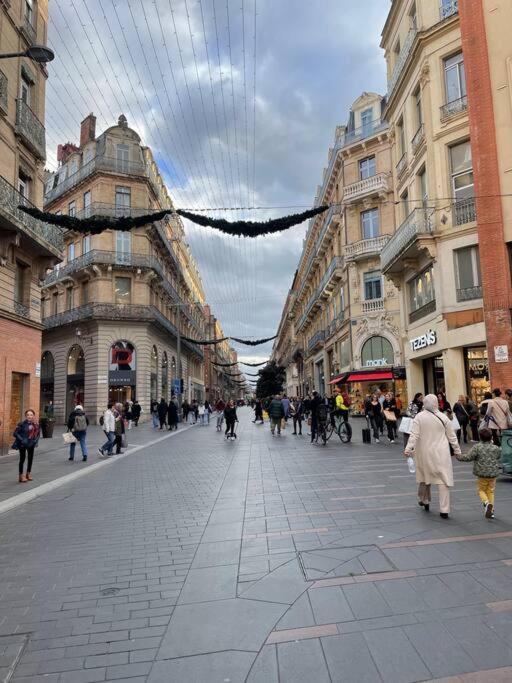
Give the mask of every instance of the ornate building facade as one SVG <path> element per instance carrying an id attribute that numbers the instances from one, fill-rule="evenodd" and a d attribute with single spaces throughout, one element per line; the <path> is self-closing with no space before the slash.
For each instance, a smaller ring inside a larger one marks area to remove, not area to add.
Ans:
<path id="1" fill-rule="evenodd" d="M 181 339 L 180 355 L 178 337 L 204 338 L 206 325 L 204 292 L 196 266 L 185 240 L 182 224 L 175 216 L 127 232 L 107 230 L 98 235 L 77 234 L 69 230 L 65 236 L 65 261 L 45 277 L 42 302 L 44 329 L 43 340 L 41 404 L 53 401 L 57 419 L 63 420 L 77 402 L 82 403 L 91 418 L 98 418 L 109 400 L 123 401 L 138 399 L 147 418 L 151 401 L 179 393 L 182 379 L 184 398 L 204 400 L 203 350 L 198 346 Z M 79 217 L 135 215 L 173 206 L 151 153 L 122 115 L 117 123 L 96 138 L 95 117 L 91 114 L 81 123 L 80 144 L 58 146 L 59 169 L 46 178 L 45 210 Z"/>
<path id="2" fill-rule="evenodd" d="M 40 282 L 48 268 L 56 264 L 62 257 L 62 230 L 31 218 L 17 208 L 19 204 L 42 206 L 44 162 L 46 155 L 44 117 L 46 80 L 48 75 L 44 65 L 35 63 L 26 57 L 14 57 L 0 61 L 0 422 L 0 454 L 6 451 L 12 442 L 12 430 L 28 408 L 38 409 L 40 388 L 42 327 Z M 45 44 L 48 13 L 47 0 L 39 0 L 38 4 L 13 0 L 0 5 L 0 48 L 3 53 L 24 52 L 31 44 Z"/>

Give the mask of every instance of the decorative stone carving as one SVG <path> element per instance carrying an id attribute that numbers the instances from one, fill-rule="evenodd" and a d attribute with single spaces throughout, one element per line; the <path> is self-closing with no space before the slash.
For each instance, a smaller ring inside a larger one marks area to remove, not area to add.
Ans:
<path id="1" fill-rule="evenodd" d="M 425 60 L 422 65 L 420 73 L 420 84 L 422 88 L 424 88 L 430 80 L 430 66 L 429 61 Z"/>

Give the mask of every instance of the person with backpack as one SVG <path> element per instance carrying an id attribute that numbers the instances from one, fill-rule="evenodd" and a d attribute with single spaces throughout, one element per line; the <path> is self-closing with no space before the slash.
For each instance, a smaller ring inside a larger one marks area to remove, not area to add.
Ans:
<path id="1" fill-rule="evenodd" d="M 67 423 L 68 430 L 72 433 L 75 438 L 80 444 L 82 455 L 82 460 L 87 462 L 88 452 L 86 438 L 86 433 L 89 421 L 81 405 L 77 405 L 74 410 L 70 414 Z M 70 444 L 69 458 L 70 462 L 74 460 L 76 441 Z"/>
<path id="2" fill-rule="evenodd" d="M 115 444 L 115 417 L 112 409 L 113 405 L 112 403 L 107 403 L 107 409 L 101 417 L 99 421 L 107 438 L 107 442 L 103 446 L 98 449 L 101 457 L 107 456 L 111 456 L 114 444 Z"/>
<path id="3" fill-rule="evenodd" d="M 271 425 L 271 432 L 273 437 L 277 426 L 277 433 L 280 437 L 281 433 L 281 423 L 285 415 L 285 409 L 283 405 L 282 401 L 278 393 L 271 402 L 269 406 L 268 411 L 270 417 Z"/>
<path id="4" fill-rule="evenodd" d="M 32 480 L 31 472 L 34 454 L 34 450 L 37 445 L 40 434 L 40 427 L 36 420 L 35 411 L 31 409 L 25 410 L 25 420 L 17 424 L 13 435 L 15 439 L 14 447 L 19 450 L 19 482 L 24 483 Z M 27 463 L 26 474 L 24 474 L 24 464 L 27 457 Z"/>

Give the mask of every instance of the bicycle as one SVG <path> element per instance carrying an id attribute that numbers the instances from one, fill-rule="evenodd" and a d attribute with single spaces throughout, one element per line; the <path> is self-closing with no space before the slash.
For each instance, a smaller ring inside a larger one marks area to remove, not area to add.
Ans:
<path id="1" fill-rule="evenodd" d="M 327 439 L 330 439 L 335 432 L 343 443 L 350 443 L 352 436 L 352 428 L 349 422 L 344 420 L 342 416 L 334 413 L 331 413 L 329 422 L 327 428 Z"/>

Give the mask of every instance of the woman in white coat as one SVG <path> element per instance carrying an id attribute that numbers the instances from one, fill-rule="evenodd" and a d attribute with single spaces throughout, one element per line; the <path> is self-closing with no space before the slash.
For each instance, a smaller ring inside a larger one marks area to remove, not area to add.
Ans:
<path id="1" fill-rule="evenodd" d="M 439 411 L 438 400 L 436 396 L 430 394 L 424 397 L 423 411 L 416 416 L 413 422 L 410 436 L 404 453 L 406 457 L 413 456 L 415 461 L 416 469 L 416 480 L 419 485 L 418 490 L 418 503 L 428 512 L 431 498 L 431 484 L 438 484 L 440 512 L 442 518 L 447 519 L 450 511 L 450 496 L 449 489 L 454 485 L 452 464 L 450 450 L 450 444 L 455 454 L 461 454 L 459 443 L 448 418 Z"/>

